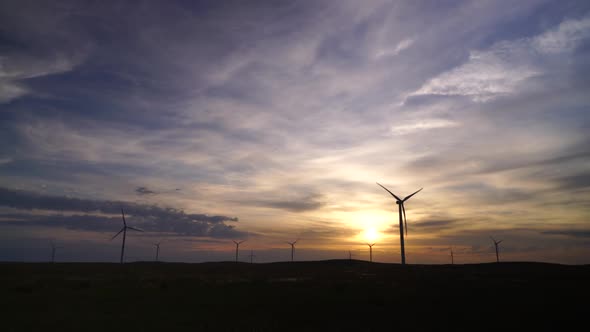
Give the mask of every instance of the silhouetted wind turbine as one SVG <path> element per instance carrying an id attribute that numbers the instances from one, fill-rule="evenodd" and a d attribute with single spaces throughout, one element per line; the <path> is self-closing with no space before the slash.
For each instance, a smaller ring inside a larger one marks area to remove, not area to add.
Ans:
<path id="1" fill-rule="evenodd" d="M 295 245 L 299 240 L 298 238 L 296 241 L 292 242 L 287 242 L 290 246 L 291 244 L 291 262 L 295 261 L 294 260 L 294 251 Z"/>
<path id="2" fill-rule="evenodd" d="M 238 242 L 234 240 L 232 241 L 234 242 L 236 246 L 235 261 L 238 262 L 239 252 L 239 245 L 247 240 L 243 240 Z"/>
<path id="3" fill-rule="evenodd" d="M 253 258 L 257 256 L 255 255 L 254 254 L 252 249 L 251 252 L 249 256 L 250 258 L 250 262 L 252 265 L 253 261 Z"/>
<path id="4" fill-rule="evenodd" d="M 454 256 L 453 249 L 451 246 L 450 248 L 451 264 L 454 265 Z"/>
<path id="5" fill-rule="evenodd" d="M 375 244 L 374 242 L 373 244 L 365 243 L 369 246 L 370 250 L 370 262 L 372 262 L 372 248 Z"/>
<path id="6" fill-rule="evenodd" d="M 52 241 L 51 246 L 52 247 L 51 262 L 54 263 L 55 261 L 55 257 L 56 249 L 62 248 L 64 248 L 60 246 L 56 246 Z"/>
<path id="7" fill-rule="evenodd" d="M 160 242 L 156 243 L 154 245 L 156 248 L 156 252 L 155 261 L 158 262 L 159 258 L 160 244 L 162 243 Z"/>
<path id="8" fill-rule="evenodd" d="M 129 226 L 127 226 L 123 209 L 121 209 L 123 225 L 122 229 L 114 236 L 111 239 L 111 241 L 116 238 L 119 234 L 123 233 L 122 245 L 121 250 L 120 263 L 123 264 L 124 262 L 124 254 L 126 238 L 126 233 L 127 229 L 143 232 L 143 230 L 139 229 Z"/>
<path id="9" fill-rule="evenodd" d="M 494 244 L 495 248 L 496 255 L 497 261 L 498 264 L 499 262 L 499 247 L 498 245 L 504 240 L 497 241 L 492 237 L 490 236 Z"/>
<path id="10" fill-rule="evenodd" d="M 393 196 L 396 200 L 396 204 L 398 204 L 399 216 L 400 239 L 401 249 L 401 257 L 402 265 L 405 265 L 405 256 L 404 233 L 404 227 L 405 231 L 407 237 L 407 222 L 404 204 L 404 202 L 408 200 L 413 196 L 422 190 L 423 188 L 420 189 L 410 195 L 407 196 L 403 199 L 401 199 L 379 183 L 376 183 L 381 187 Z"/>

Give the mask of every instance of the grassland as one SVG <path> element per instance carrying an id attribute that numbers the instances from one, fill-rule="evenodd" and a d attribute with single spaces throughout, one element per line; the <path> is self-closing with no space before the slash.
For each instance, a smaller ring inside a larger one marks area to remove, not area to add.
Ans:
<path id="1" fill-rule="evenodd" d="M 589 294 L 590 266 L 569 266 L 539 263 L 513 263 L 458 265 L 407 265 L 370 263 L 358 261 L 334 260 L 330 261 L 258 264 L 224 262 L 195 264 L 165 263 L 100 264 L 90 263 L 0 263 L 0 297 L 2 301 L 2 331 L 208 331 L 353 331 L 486 330 L 495 328 L 561 330 L 579 323 L 586 325 Z"/>

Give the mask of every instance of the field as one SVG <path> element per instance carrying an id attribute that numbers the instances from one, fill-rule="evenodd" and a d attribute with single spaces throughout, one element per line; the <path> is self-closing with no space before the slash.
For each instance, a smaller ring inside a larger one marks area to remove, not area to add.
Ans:
<path id="1" fill-rule="evenodd" d="M 455 265 L 407 265 L 370 263 L 361 261 L 334 260 L 330 261 L 258 264 L 224 262 L 195 264 L 163 263 L 100 264 L 92 263 L 0 263 L 0 297 L 3 303 L 2 316 L 3 331 L 100 331 L 123 330 L 131 331 L 208 330 L 233 331 L 310 331 L 445 330 L 464 329 L 474 331 L 493 328 L 561 330 L 568 326 L 585 325 L 588 310 L 590 266 L 569 266 L 539 263 L 514 263 Z"/>

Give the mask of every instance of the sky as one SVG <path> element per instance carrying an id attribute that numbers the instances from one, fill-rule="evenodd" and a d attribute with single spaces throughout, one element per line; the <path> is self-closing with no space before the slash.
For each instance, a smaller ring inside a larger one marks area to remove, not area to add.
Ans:
<path id="1" fill-rule="evenodd" d="M 253 252 L 257 263 L 290 260 L 290 242 L 297 240 L 295 260 L 344 259 L 368 259 L 367 242 L 374 242 L 373 261 L 400 263 L 398 212 L 394 199 L 375 183 L 379 182 L 400 197 L 425 188 L 406 202 L 408 230 L 406 254 L 408 264 L 449 264 L 451 246 L 458 264 L 496 261 L 491 236 L 500 241 L 500 260 L 590 264 L 590 1 L 60 1 L 0 1 L 0 261 L 49 261 L 52 243 L 58 246 L 57 261 L 115 262 L 119 260 L 120 238 L 110 240 L 122 226 L 120 211 L 125 210 L 127 223 L 144 231 L 127 233 L 126 261 L 153 260 L 156 242 L 161 242 L 161 260 L 196 262 L 234 260 L 234 240 L 243 240 L 239 260 L 246 261 Z"/>

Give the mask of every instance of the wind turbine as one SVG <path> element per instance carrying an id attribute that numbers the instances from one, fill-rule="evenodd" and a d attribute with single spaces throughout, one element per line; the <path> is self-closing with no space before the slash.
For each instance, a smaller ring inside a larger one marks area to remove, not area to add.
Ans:
<path id="1" fill-rule="evenodd" d="M 369 246 L 370 250 L 370 262 L 372 262 L 372 248 L 375 244 L 374 242 L 373 244 L 365 243 Z"/>
<path id="2" fill-rule="evenodd" d="M 159 258 L 160 244 L 162 243 L 160 242 L 156 243 L 154 245 L 156 248 L 156 252 L 155 261 L 158 262 Z"/>
<path id="3" fill-rule="evenodd" d="M 496 255 L 497 261 L 498 264 L 499 262 L 499 247 L 498 245 L 504 240 L 497 241 L 492 237 L 490 236 L 494 244 L 495 248 Z"/>
<path id="4" fill-rule="evenodd" d="M 353 260 L 352 259 L 352 251 L 350 250 L 348 250 L 348 253 L 349 261 Z"/>
<path id="5" fill-rule="evenodd" d="M 52 241 L 51 246 L 52 247 L 51 262 L 54 263 L 55 261 L 55 257 L 56 249 L 62 248 L 64 248 L 60 246 L 56 246 Z"/>
<path id="6" fill-rule="evenodd" d="M 123 264 L 124 262 L 124 254 L 126 237 L 126 233 L 127 229 L 142 232 L 144 231 L 130 226 L 127 226 L 123 209 L 121 209 L 123 225 L 122 229 L 114 236 L 111 239 L 111 241 L 116 238 L 119 234 L 123 233 L 122 245 L 121 250 L 120 263 Z"/>
<path id="7" fill-rule="evenodd" d="M 454 265 L 454 255 L 452 245 L 450 248 L 451 264 Z"/>
<path id="8" fill-rule="evenodd" d="M 287 242 L 291 247 L 291 262 L 295 261 L 294 260 L 294 251 L 295 245 L 299 240 L 298 238 L 296 241 L 292 242 Z"/>
<path id="9" fill-rule="evenodd" d="M 254 254 L 252 249 L 251 252 L 249 256 L 250 258 L 250 262 L 252 265 L 253 261 L 253 258 L 257 256 L 255 255 Z"/>
<path id="10" fill-rule="evenodd" d="M 236 263 L 238 262 L 239 252 L 239 245 L 247 240 L 238 241 L 240 242 L 233 240 L 231 240 L 235 243 L 236 247 L 235 259 Z"/>
<path id="11" fill-rule="evenodd" d="M 404 232 L 405 227 L 405 232 L 407 237 L 407 222 L 405 210 L 404 203 L 408 200 L 413 196 L 422 190 L 423 188 L 420 189 L 410 195 L 407 196 L 403 199 L 401 199 L 379 183 L 376 183 L 381 187 L 393 196 L 396 200 L 396 204 L 398 205 L 399 215 L 400 240 L 401 248 L 401 259 L 402 265 L 405 265 L 405 257 Z"/>

